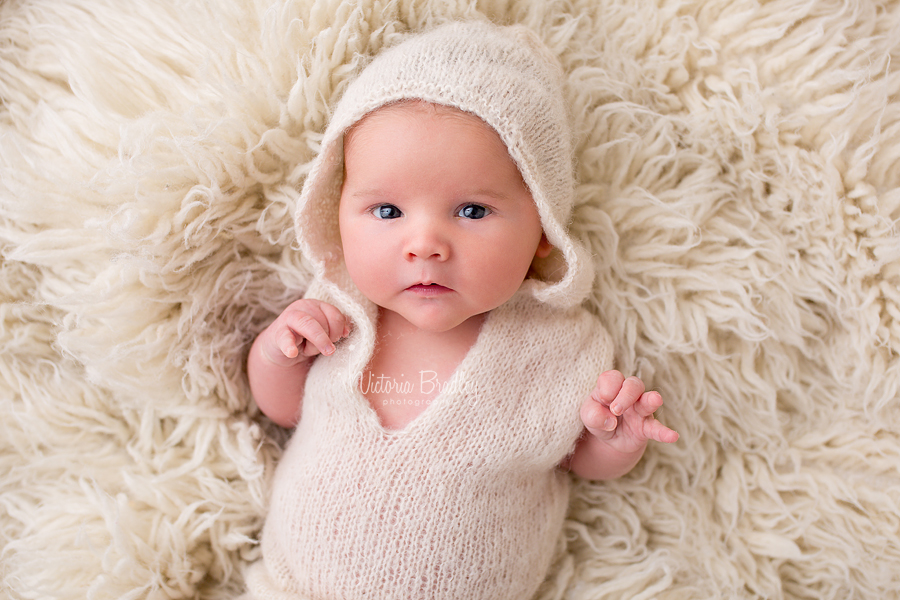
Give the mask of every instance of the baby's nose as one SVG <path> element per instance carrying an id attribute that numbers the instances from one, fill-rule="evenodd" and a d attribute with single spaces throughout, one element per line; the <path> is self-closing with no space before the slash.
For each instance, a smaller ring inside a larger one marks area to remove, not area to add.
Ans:
<path id="1" fill-rule="evenodd" d="M 422 223 L 414 226 L 406 245 L 405 252 L 407 260 L 422 259 L 436 259 L 442 261 L 449 257 L 449 246 L 446 237 L 438 224 Z"/>

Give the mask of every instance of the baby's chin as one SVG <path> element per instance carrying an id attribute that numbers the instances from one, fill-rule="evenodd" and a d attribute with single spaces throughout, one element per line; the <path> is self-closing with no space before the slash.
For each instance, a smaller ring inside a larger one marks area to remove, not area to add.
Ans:
<path id="1" fill-rule="evenodd" d="M 449 314 L 445 311 L 402 311 L 398 312 L 388 311 L 395 317 L 399 317 L 407 325 L 423 333 L 436 334 L 449 333 L 458 330 L 480 329 L 488 311 L 475 313 L 457 313 Z M 386 311 L 382 308 L 382 312 Z"/>

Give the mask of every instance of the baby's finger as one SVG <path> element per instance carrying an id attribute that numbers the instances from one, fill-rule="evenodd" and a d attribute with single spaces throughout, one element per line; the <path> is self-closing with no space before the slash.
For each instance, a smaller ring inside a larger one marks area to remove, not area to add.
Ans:
<path id="1" fill-rule="evenodd" d="M 322 303 L 319 307 L 327 325 L 328 337 L 332 342 L 336 342 L 349 334 L 349 320 L 337 308 L 330 304 Z"/>
<path id="2" fill-rule="evenodd" d="M 648 417 L 653 415 L 663 404 L 662 396 L 656 391 L 650 391 L 642 394 L 638 401 L 633 404 L 634 408 L 638 415 L 642 417 Z"/>
<path id="3" fill-rule="evenodd" d="M 667 427 L 657 420 L 653 418 L 649 418 L 644 421 L 643 432 L 646 438 L 654 440 L 663 443 L 675 443 L 679 438 L 679 434 L 673 430 Z"/>
<path id="4" fill-rule="evenodd" d="M 335 349 L 334 345 L 330 338 L 328 333 L 318 319 L 308 314 L 299 312 L 291 315 L 287 323 L 290 330 L 297 336 L 304 339 L 303 352 L 304 356 L 313 356 L 319 353 L 326 355 L 332 354 Z M 327 324 L 323 314 L 320 319 Z"/>
<path id="5" fill-rule="evenodd" d="M 611 370 L 603 373 L 599 376 L 594 390 L 592 394 L 592 398 L 608 407 L 621 389 L 625 378 L 619 371 Z"/>
<path id="6" fill-rule="evenodd" d="M 584 424 L 586 429 L 593 435 L 601 439 L 609 439 L 614 435 L 618 424 L 618 420 L 616 416 L 612 414 L 607 405 L 590 397 L 581 407 L 580 415 Z"/>
<path id="7" fill-rule="evenodd" d="M 622 384 L 621 388 L 613 401 L 610 405 L 610 409 L 614 415 L 620 416 L 640 399 L 645 390 L 643 382 L 638 377 L 628 377 Z"/>
<path id="8" fill-rule="evenodd" d="M 276 340 L 276 345 L 285 357 L 293 359 L 299 355 L 299 348 L 298 346 L 303 340 L 298 340 L 297 336 L 288 328 L 284 328 L 279 334 Z"/>

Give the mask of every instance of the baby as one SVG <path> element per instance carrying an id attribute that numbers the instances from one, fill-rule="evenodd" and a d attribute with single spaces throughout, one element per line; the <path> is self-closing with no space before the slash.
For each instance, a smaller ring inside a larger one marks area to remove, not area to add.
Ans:
<path id="1" fill-rule="evenodd" d="M 315 280 L 304 298 L 293 303 L 255 340 L 248 358 L 248 374 L 256 403 L 276 424 L 297 428 L 275 475 L 270 511 L 263 534 L 263 559 L 247 571 L 248 590 L 254 598 L 525 599 L 532 597 L 546 575 L 566 514 L 570 471 L 590 479 L 617 478 L 637 464 L 649 439 L 673 443 L 679 436 L 652 417 L 663 401 L 639 381 L 612 371 L 612 345 L 603 327 L 581 304 L 591 289 L 590 257 L 565 229 L 573 204 L 573 160 L 559 65 L 526 29 L 457 22 L 411 38 L 379 55 L 346 90 L 325 133 L 322 150 L 301 192 L 297 221 L 302 250 L 315 267 Z"/>

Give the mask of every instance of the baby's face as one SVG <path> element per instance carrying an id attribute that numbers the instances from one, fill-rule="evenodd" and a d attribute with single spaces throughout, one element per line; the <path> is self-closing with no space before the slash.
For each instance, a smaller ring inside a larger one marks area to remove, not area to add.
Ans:
<path id="1" fill-rule="evenodd" d="M 452 109 L 416 103 L 404 103 L 377 110 L 359 123 L 345 141 L 345 176 L 340 203 L 340 229 L 345 262 L 352 279 L 363 294 L 382 309 L 395 312 L 415 326 L 430 331 L 447 331 L 504 303 L 519 289 L 535 256 L 545 256 L 551 248 L 543 237 L 540 219 L 529 192 L 499 136 L 478 118 Z"/>

